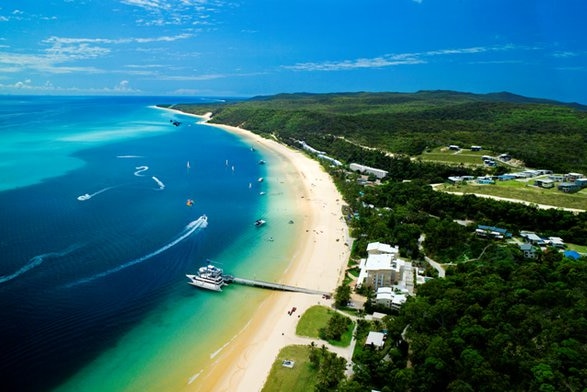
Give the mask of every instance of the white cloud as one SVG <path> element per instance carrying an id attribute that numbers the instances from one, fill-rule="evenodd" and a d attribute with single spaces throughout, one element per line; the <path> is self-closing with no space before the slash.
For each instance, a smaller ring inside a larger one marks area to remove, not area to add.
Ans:
<path id="1" fill-rule="evenodd" d="M 9 93 L 18 93 L 22 94 L 25 89 L 27 94 L 45 94 L 49 93 L 56 94 L 118 94 L 141 93 L 141 90 L 131 88 L 127 85 L 123 81 L 113 88 L 106 87 L 100 88 L 91 88 L 69 87 L 66 88 L 62 87 L 54 86 L 52 82 L 46 80 L 43 84 L 37 85 L 30 80 L 28 79 L 23 81 L 19 81 L 12 84 L 0 84 L 0 92 Z"/>
<path id="2" fill-rule="evenodd" d="M 509 50 L 515 48 L 509 44 L 502 46 L 474 47 L 466 48 L 448 49 L 434 50 L 422 52 L 392 54 L 388 54 L 372 58 L 362 58 L 350 60 L 314 62 L 299 63 L 287 66 L 283 66 L 283 68 L 302 71 L 336 71 L 357 69 L 376 68 L 404 65 L 411 65 L 428 63 L 431 58 L 439 56 L 447 56 L 473 54 Z"/>
<path id="3" fill-rule="evenodd" d="M 557 52 L 553 53 L 553 56 L 557 58 L 570 58 L 578 56 L 579 54 L 575 52 L 565 51 L 560 51 L 562 52 Z"/>
<path id="4" fill-rule="evenodd" d="M 376 68 L 410 64 L 418 64 L 426 62 L 415 58 L 395 59 L 383 57 L 369 59 L 365 58 L 335 62 L 311 63 L 299 63 L 292 66 L 285 66 L 284 68 L 296 70 L 313 71 L 335 71 L 355 69 Z"/>
<path id="5" fill-rule="evenodd" d="M 125 5 L 142 9 L 146 15 L 139 15 L 135 21 L 138 25 L 151 26 L 178 25 L 193 25 L 202 24 L 202 19 L 208 19 L 212 15 L 216 14 L 219 9 L 228 5 L 224 0 L 122 0 L 121 3 Z M 205 24 L 210 24 L 213 22 L 208 22 Z"/>
<path id="6" fill-rule="evenodd" d="M 74 44 L 92 43 L 103 44 L 119 44 L 140 43 L 163 42 L 170 42 L 190 38 L 194 35 L 186 33 L 169 36 L 147 37 L 135 37 L 115 39 L 95 38 L 81 38 L 59 37 L 53 36 L 42 42 L 53 44 L 51 45 Z"/>
<path id="7" fill-rule="evenodd" d="M 202 75 L 181 75 L 177 76 L 169 75 L 162 75 L 157 79 L 162 80 L 185 81 L 196 81 L 211 80 L 225 78 L 233 75 L 217 74 L 204 74 Z"/>
<path id="8" fill-rule="evenodd" d="M 121 80 L 114 88 L 114 90 L 120 92 L 132 92 L 137 91 L 130 87 L 130 84 L 128 80 Z"/>
<path id="9" fill-rule="evenodd" d="M 0 52 L 0 73 L 14 73 L 29 69 L 50 73 L 70 73 L 74 72 L 97 73 L 101 71 L 94 67 L 81 67 L 63 66 L 62 64 L 71 59 L 65 55 L 41 55 L 19 54 Z M 81 58 L 78 52 L 77 59 Z"/>
<path id="10" fill-rule="evenodd" d="M 66 73 L 79 72 L 92 73 L 105 72 L 95 67 L 65 66 L 66 63 L 99 58 L 107 56 L 112 52 L 112 45 L 145 44 L 161 42 L 170 42 L 189 38 L 193 36 L 187 33 L 169 36 L 137 37 L 117 39 L 93 38 L 80 38 L 60 37 L 52 36 L 42 42 L 50 46 L 41 54 L 29 54 L 5 52 L 0 52 L 0 73 L 13 73 L 28 69 L 51 73 Z"/>
<path id="11" fill-rule="evenodd" d="M 142 8 L 151 10 L 154 9 L 169 9 L 170 5 L 158 0 L 122 0 L 121 3 Z"/>
<path id="12" fill-rule="evenodd" d="M 220 79 L 224 78 L 241 77 L 247 77 L 263 75 L 263 72 L 254 72 L 250 73 L 234 73 L 218 74 L 184 75 L 173 75 L 163 74 L 156 78 L 159 80 L 184 81 L 202 81 Z"/>

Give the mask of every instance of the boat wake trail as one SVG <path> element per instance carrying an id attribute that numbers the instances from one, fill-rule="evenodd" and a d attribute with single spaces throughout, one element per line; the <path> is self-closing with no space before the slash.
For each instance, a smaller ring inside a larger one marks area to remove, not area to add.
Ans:
<path id="1" fill-rule="evenodd" d="M 0 283 L 4 283 L 8 281 L 12 280 L 16 278 L 30 270 L 42 264 L 46 260 L 52 258 L 62 257 L 72 252 L 77 249 L 78 249 L 83 245 L 75 244 L 70 246 L 64 250 L 60 252 L 51 252 L 35 256 L 30 259 L 28 263 L 12 274 L 0 276 Z"/>
<path id="2" fill-rule="evenodd" d="M 141 173 L 149 169 L 149 167 L 147 166 L 138 166 L 134 169 L 138 170 L 134 172 L 134 175 L 140 177 L 145 176 L 142 174 Z"/>
<path id="3" fill-rule="evenodd" d="M 88 200 L 97 195 L 113 188 L 115 187 L 106 187 L 108 188 L 104 188 L 92 194 L 89 194 L 87 193 L 83 195 L 78 196 L 77 199 L 80 201 L 84 201 Z"/>
<path id="4" fill-rule="evenodd" d="M 159 185 L 159 189 L 162 190 L 165 188 L 165 184 L 158 179 L 157 177 L 153 176 L 152 175 L 152 179 Z"/>
<path id="5" fill-rule="evenodd" d="M 68 288 L 87 283 L 92 281 L 112 274 L 127 268 L 145 261 L 167 250 L 176 245 L 188 237 L 197 230 L 207 227 L 207 217 L 203 215 L 199 218 L 189 223 L 180 234 L 177 238 L 157 250 L 146 255 L 123 264 L 93 276 L 76 281 L 66 286 Z"/>

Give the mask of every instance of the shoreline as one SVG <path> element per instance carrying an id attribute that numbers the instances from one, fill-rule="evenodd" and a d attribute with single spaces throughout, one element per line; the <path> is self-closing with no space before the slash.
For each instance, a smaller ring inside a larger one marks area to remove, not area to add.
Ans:
<path id="1" fill-rule="evenodd" d="M 209 123 L 211 113 L 201 116 L 191 114 L 168 108 L 161 108 L 201 119 L 201 124 L 216 127 L 234 134 L 276 154 L 295 170 L 297 190 L 296 208 L 303 212 L 304 219 L 296 245 L 295 255 L 281 277 L 280 283 L 304 287 L 332 293 L 342 280 L 350 252 L 348 229 L 342 215 L 341 208 L 344 203 L 330 176 L 323 170 L 319 163 L 303 154 L 273 140 L 264 138 L 245 129 L 226 125 Z M 287 292 L 273 292 L 259 305 L 251 319 L 215 358 L 213 363 L 201 373 L 193 383 L 186 385 L 186 391 L 258 391 L 262 389 L 273 364 L 280 350 L 287 345 L 296 344 L 295 330 L 298 318 L 309 307 L 326 302 L 321 296 Z M 292 307 L 298 308 L 293 316 L 287 313 Z"/>

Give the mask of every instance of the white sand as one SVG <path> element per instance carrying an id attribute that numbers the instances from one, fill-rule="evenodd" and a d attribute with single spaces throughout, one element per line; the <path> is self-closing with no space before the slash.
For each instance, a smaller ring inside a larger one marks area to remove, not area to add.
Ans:
<path id="1" fill-rule="evenodd" d="M 342 198 L 331 179 L 318 163 L 299 152 L 271 140 L 266 139 L 240 128 L 222 125 L 208 124 L 237 134 L 260 146 L 271 150 L 287 161 L 293 166 L 299 179 L 296 184 L 297 192 L 301 192 L 298 202 L 305 218 L 300 224 L 301 235 L 295 258 L 280 282 L 332 293 L 341 282 L 350 252 L 347 242 L 348 238 L 348 230 L 341 213 Z M 192 391 L 259 391 L 263 386 L 273 363 L 282 347 L 296 343 L 295 330 L 298 316 L 311 306 L 325 301 L 318 295 L 282 292 L 274 292 L 258 308 L 252 319 L 215 359 L 214 363 L 199 376 L 197 380 L 185 389 Z M 287 315 L 292 306 L 298 308 L 292 315 Z M 211 116 L 202 116 L 207 121 Z"/>

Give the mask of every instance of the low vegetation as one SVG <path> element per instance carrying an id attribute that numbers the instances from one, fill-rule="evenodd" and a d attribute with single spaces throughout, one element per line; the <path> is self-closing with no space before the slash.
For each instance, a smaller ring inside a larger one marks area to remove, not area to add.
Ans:
<path id="1" fill-rule="evenodd" d="M 304 391 L 310 391 L 314 390 L 315 382 L 317 371 L 312 365 L 310 361 L 310 346 L 306 345 L 293 345 L 282 348 L 272 366 L 269 375 L 261 392 Z M 283 366 L 283 361 L 291 361 L 294 365 L 291 367 Z"/>
<path id="2" fill-rule="evenodd" d="M 564 193 L 554 188 L 546 189 L 531 185 L 530 183 L 511 180 L 509 181 L 499 181 L 495 184 L 489 185 L 463 184 L 455 185 L 445 185 L 436 189 L 443 191 L 487 195 L 517 200 L 521 200 L 539 205 L 547 205 L 564 208 L 587 210 L 587 188 L 577 193 Z"/>

